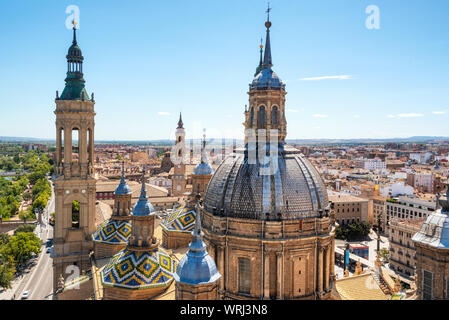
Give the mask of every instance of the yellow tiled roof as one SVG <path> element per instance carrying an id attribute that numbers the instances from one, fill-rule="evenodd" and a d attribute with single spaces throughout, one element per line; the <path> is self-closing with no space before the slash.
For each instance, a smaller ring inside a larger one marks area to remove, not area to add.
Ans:
<path id="1" fill-rule="evenodd" d="M 364 274 L 336 280 L 336 290 L 343 300 L 387 300 L 391 297 L 385 294 L 379 286 L 376 281 L 370 273 Z"/>

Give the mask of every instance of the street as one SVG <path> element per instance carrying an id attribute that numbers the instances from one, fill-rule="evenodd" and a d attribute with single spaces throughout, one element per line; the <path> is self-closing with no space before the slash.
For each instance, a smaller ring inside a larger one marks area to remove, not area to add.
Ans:
<path id="1" fill-rule="evenodd" d="M 53 227 L 49 225 L 48 221 L 51 213 L 55 211 L 54 195 L 54 191 L 52 186 L 52 194 L 42 217 L 42 224 L 38 224 L 35 231 L 38 237 L 42 240 L 43 244 L 41 248 L 41 252 L 37 258 L 37 261 L 29 273 L 22 276 L 17 282 L 13 284 L 13 287 L 2 294 L 2 299 L 11 299 L 20 300 L 24 291 L 29 291 L 29 300 L 52 300 L 53 282 L 53 271 L 51 253 L 47 253 L 47 241 L 53 239 Z"/>

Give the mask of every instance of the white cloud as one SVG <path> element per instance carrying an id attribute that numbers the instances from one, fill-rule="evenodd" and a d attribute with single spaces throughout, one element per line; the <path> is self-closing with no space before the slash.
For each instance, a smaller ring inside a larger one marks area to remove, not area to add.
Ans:
<path id="1" fill-rule="evenodd" d="M 297 113 L 298 111 L 299 110 L 291 109 L 286 109 L 287 112 Z"/>
<path id="2" fill-rule="evenodd" d="M 328 118 L 328 115 L 324 114 L 314 114 L 313 117 L 316 118 Z"/>
<path id="3" fill-rule="evenodd" d="M 401 113 L 403 114 L 391 115 L 391 114 L 386 117 L 390 118 L 410 118 L 421 117 L 425 115 L 418 113 Z"/>
<path id="4" fill-rule="evenodd" d="M 353 118 L 357 118 L 356 119 L 360 118 L 360 115 L 353 115 Z"/>
<path id="5" fill-rule="evenodd" d="M 170 113 L 168 112 L 158 112 L 158 115 L 163 116 L 170 116 Z"/>
<path id="6" fill-rule="evenodd" d="M 445 110 L 447 111 L 433 111 L 432 114 L 436 115 L 440 115 L 447 114 L 449 111 Z"/>
<path id="7" fill-rule="evenodd" d="M 311 81 L 330 80 L 347 80 L 352 79 L 352 76 L 350 75 L 338 75 L 334 76 L 324 76 L 314 77 L 302 78 L 299 80 L 304 81 Z"/>

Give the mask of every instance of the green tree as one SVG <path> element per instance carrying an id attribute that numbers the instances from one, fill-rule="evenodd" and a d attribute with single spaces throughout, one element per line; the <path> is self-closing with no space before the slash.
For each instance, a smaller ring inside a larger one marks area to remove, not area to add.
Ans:
<path id="1" fill-rule="evenodd" d="M 25 224 L 16 228 L 15 232 L 14 230 L 14 235 L 17 235 L 18 233 L 25 232 L 25 233 L 30 232 L 34 232 L 36 226 L 32 224 Z"/>
<path id="2" fill-rule="evenodd" d="M 336 238 L 339 239 L 347 240 L 348 241 L 359 240 L 363 239 L 367 237 L 369 233 L 371 228 L 370 224 L 369 224 L 365 222 L 353 222 L 351 223 L 339 226 L 336 229 Z"/>
<path id="3" fill-rule="evenodd" d="M 389 251 L 387 248 L 381 248 L 379 254 L 382 260 L 383 264 L 389 263 L 390 252 Z"/>
<path id="4" fill-rule="evenodd" d="M 2 257 L 2 261 L 10 261 L 11 258 L 15 265 L 18 265 L 25 263 L 33 254 L 39 254 L 41 246 L 41 240 L 33 233 L 19 233 L 11 237 L 8 243 L 0 248 L 0 253 Z"/>
<path id="5" fill-rule="evenodd" d="M 6 233 L 1 233 L 0 236 L 0 248 L 3 245 L 8 243 L 10 239 L 10 236 Z"/>
<path id="6" fill-rule="evenodd" d="M 79 216 L 80 206 L 78 201 L 74 200 L 72 203 L 72 222 L 79 222 Z"/>
<path id="7" fill-rule="evenodd" d="M 34 213 L 34 209 L 38 209 L 41 210 L 46 207 L 47 203 L 49 199 L 49 195 L 45 193 L 42 193 L 34 200 L 32 204 L 33 211 Z"/>
<path id="8" fill-rule="evenodd" d="M 10 216 L 10 212 L 7 207 L 7 206 L 1 203 L 1 200 L 0 203 L 0 220 L 9 220 Z"/>
<path id="9" fill-rule="evenodd" d="M 32 199 L 32 194 L 29 192 L 24 192 L 22 196 L 24 201 L 28 201 Z"/>
<path id="10" fill-rule="evenodd" d="M 20 210 L 19 215 L 19 219 L 23 220 L 25 222 L 28 220 L 32 220 L 33 218 L 32 211 L 29 209 L 33 209 L 31 207 L 26 211 Z"/>
<path id="11" fill-rule="evenodd" d="M 11 288 L 11 283 L 13 279 L 15 273 L 15 269 L 13 264 L 9 263 L 0 262 L 0 287 L 4 289 L 8 289 Z"/>

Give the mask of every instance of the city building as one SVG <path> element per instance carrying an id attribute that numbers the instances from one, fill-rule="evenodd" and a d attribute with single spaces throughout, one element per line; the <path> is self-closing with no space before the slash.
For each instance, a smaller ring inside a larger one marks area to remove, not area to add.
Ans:
<path id="1" fill-rule="evenodd" d="M 372 198 L 373 206 L 373 224 L 377 225 L 379 220 L 380 220 L 380 232 L 385 232 L 386 222 L 386 198 L 379 196 L 375 196 Z"/>
<path id="2" fill-rule="evenodd" d="M 414 173 L 408 173 L 407 176 L 407 184 L 415 188 L 421 192 L 432 193 L 434 193 L 435 181 L 435 175 L 432 173 L 416 172 L 412 172 Z"/>
<path id="3" fill-rule="evenodd" d="M 390 222 L 392 218 L 406 219 L 427 218 L 435 209 L 435 202 L 433 201 L 423 200 L 416 197 L 400 196 L 396 198 L 388 198 L 386 201 L 386 221 L 387 227 Z"/>
<path id="4" fill-rule="evenodd" d="M 416 250 L 412 238 L 420 229 L 425 219 L 423 218 L 412 218 L 404 219 L 392 218 L 387 228 L 390 247 L 389 249 L 390 253 L 389 261 L 391 269 L 401 274 L 409 277 L 414 276 L 416 264 Z"/>
<path id="5" fill-rule="evenodd" d="M 131 161 L 133 162 L 137 162 L 146 163 L 149 159 L 149 154 L 146 152 L 133 152 L 131 155 Z"/>
<path id="6" fill-rule="evenodd" d="M 332 207 L 334 211 L 336 221 L 341 225 L 348 224 L 354 222 L 369 222 L 369 217 L 368 213 L 369 205 L 369 200 L 357 197 L 351 195 L 341 194 L 336 195 L 330 195 L 328 200 L 332 203 Z"/>
<path id="7" fill-rule="evenodd" d="M 375 159 L 363 159 L 356 161 L 356 166 L 363 169 L 371 171 L 386 171 L 386 162 L 378 158 L 373 158 Z"/>

